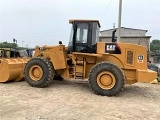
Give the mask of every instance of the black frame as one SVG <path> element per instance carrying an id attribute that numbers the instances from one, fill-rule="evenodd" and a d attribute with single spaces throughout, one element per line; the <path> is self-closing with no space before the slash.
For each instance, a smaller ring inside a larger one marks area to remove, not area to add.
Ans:
<path id="1" fill-rule="evenodd" d="M 69 48 L 68 51 L 69 53 L 76 52 L 91 53 L 96 53 L 96 44 L 91 43 L 94 41 L 92 41 L 93 23 L 96 23 L 94 22 L 74 22 L 73 25 L 73 32 L 72 45 L 68 47 L 72 47 L 73 48 Z M 84 24 L 82 23 L 87 23 L 88 25 L 87 41 L 87 43 L 76 43 L 77 30 L 78 26 L 76 25 L 80 24 Z M 84 46 L 84 49 L 79 51 L 80 50 L 75 49 L 79 46 L 83 48 Z"/>

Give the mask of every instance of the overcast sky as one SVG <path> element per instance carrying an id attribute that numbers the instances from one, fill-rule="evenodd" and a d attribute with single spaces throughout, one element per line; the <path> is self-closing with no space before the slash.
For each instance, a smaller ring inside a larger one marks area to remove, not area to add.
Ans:
<path id="1" fill-rule="evenodd" d="M 33 47 L 37 45 L 57 45 L 60 40 L 66 45 L 68 44 L 71 26 L 68 22 L 69 19 L 96 19 L 100 20 L 101 26 L 101 30 L 112 29 L 113 27 L 113 23 L 115 23 L 115 26 L 118 27 L 118 14 L 119 0 L 0 0 L 0 42 L 6 41 L 11 43 L 14 37 L 17 41 L 19 46 L 27 47 Z M 148 30 L 147 35 L 152 36 L 151 40 L 156 39 L 160 39 L 160 0 L 122 0 L 122 27 L 141 29 Z"/>

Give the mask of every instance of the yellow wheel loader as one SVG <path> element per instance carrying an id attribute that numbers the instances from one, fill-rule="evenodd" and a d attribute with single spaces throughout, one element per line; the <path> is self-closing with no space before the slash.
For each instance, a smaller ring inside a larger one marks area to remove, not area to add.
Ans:
<path id="1" fill-rule="evenodd" d="M 72 20 L 68 21 L 72 24 L 72 26 L 69 43 L 67 47 L 65 47 L 60 40 L 59 45 L 55 46 L 45 46 L 41 47 L 37 46 L 35 49 L 34 57 L 27 62 L 24 68 L 24 73 L 25 79 L 30 86 L 35 87 L 45 87 L 49 85 L 55 77 L 63 78 L 67 79 L 71 78 L 80 79 L 88 79 L 90 86 L 95 93 L 100 95 L 109 96 L 114 96 L 118 94 L 123 88 L 124 84 L 132 84 L 138 82 L 150 82 L 157 78 L 157 73 L 153 71 L 147 69 L 147 51 L 145 47 L 139 45 L 123 43 L 113 42 L 108 43 L 104 42 L 99 42 L 99 32 L 100 24 L 98 20 Z M 3 67 L 0 66 L 0 73 L 2 74 Z M 1 64 L 4 62 L 2 60 Z M 1 78 L 0 80 L 2 82 L 3 82 Z M 111 40 L 115 40 L 114 38 Z M 10 63 L 8 66 L 10 67 Z"/>

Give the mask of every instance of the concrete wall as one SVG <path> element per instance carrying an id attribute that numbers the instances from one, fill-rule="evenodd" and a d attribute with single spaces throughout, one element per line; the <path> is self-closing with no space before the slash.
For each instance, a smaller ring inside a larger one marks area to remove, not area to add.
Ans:
<path id="1" fill-rule="evenodd" d="M 121 41 L 119 42 L 130 43 L 141 45 L 146 47 L 148 51 L 150 49 L 149 44 L 150 46 L 150 37 L 140 37 L 142 38 L 136 37 L 121 37 Z M 109 37 L 101 37 L 98 39 L 102 42 L 111 42 L 111 39 L 113 38 Z"/>
<path id="2" fill-rule="evenodd" d="M 130 28 L 126 28 L 122 27 L 121 30 L 121 36 L 123 36 L 128 37 L 126 36 L 131 37 L 132 37 L 139 36 L 137 37 L 142 36 L 146 36 L 146 34 L 147 30 L 135 29 Z M 111 30 L 107 30 L 101 31 L 101 36 L 108 36 L 108 37 L 112 35 L 112 33 L 113 29 L 109 29 Z M 116 37 L 117 35 L 117 31 L 115 35 Z"/>
<path id="3" fill-rule="evenodd" d="M 146 34 L 147 30 L 136 29 L 128 28 L 123 28 L 122 26 L 121 31 L 121 41 L 119 42 L 130 43 L 141 45 L 146 47 L 148 51 L 149 49 L 150 51 L 150 40 L 151 36 L 146 36 Z M 99 41 L 106 42 L 111 42 L 113 29 L 111 29 L 109 30 L 101 31 L 101 34 L 99 39 L 101 40 Z M 117 36 L 117 32 L 116 31 L 115 36 Z"/>

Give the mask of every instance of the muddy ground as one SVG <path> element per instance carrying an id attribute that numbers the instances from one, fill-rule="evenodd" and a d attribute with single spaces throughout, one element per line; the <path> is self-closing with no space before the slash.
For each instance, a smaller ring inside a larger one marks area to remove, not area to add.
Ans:
<path id="1" fill-rule="evenodd" d="M 126 85 L 123 92 L 118 96 L 114 97 L 110 97 L 95 95 L 91 90 L 89 86 L 87 81 L 75 80 L 67 80 L 63 81 L 56 81 L 47 88 L 34 88 L 29 86 L 25 81 L 19 82 L 0 83 L 0 120 L 134 120 L 160 120 L 160 84 L 138 83 L 131 85 Z"/>

